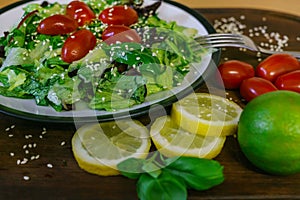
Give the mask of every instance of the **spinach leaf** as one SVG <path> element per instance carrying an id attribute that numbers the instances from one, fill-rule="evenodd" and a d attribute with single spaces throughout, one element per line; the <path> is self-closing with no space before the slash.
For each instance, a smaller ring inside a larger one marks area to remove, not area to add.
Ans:
<path id="1" fill-rule="evenodd" d="M 70 64 L 65 62 L 61 59 L 59 58 L 61 57 L 52 57 L 54 58 L 49 58 L 49 59 L 45 61 L 44 65 L 49 68 L 60 67 L 67 68 Z"/>
<path id="2" fill-rule="evenodd" d="M 120 43 L 122 44 L 117 44 L 110 46 L 109 52 L 113 55 L 112 58 L 115 61 L 119 63 L 126 64 L 130 66 L 138 69 L 141 73 L 146 72 L 154 74 L 159 74 L 163 72 L 164 71 L 164 67 L 160 65 L 160 61 L 157 57 L 153 55 L 152 51 L 148 48 L 146 48 L 140 44 L 136 43 Z"/>

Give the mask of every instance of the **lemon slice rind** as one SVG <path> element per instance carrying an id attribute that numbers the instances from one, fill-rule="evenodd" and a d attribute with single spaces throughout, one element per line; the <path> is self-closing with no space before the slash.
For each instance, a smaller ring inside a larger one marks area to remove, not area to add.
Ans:
<path id="1" fill-rule="evenodd" d="M 164 155 L 168 157 L 181 156 L 187 156 L 203 158 L 211 159 L 216 157 L 221 151 L 225 142 L 226 137 L 217 137 L 207 136 L 207 137 L 191 133 L 182 129 L 174 124 L 169 116 L 164 116 L 159 118 L 152 124 L 151 128 L 150 133 L 152 140 L 158 151 L 159 151 Z M 195 142 L 196 140 L 201 142 L 200 144 Z"/>
<path id="2" fill-rule="evenodd" d="M 98 123 L 85 125 L 77 130 L 72 139 L 72 148 L 74 156 L 80 168 L 81 168 L 90 173 L 106 176 L 113 175 L 118 175 L 117 164 L 126 159 L 131 157 L 142 158 L 147 157 L 151 144 L 148 129 L 139 122 L 131 119 L 129 120 L 123 120 L 112 122 L 106 122 L 99 124 Z M 120 128 L 115 135 L 110 135 L 113 127 L 118 127 Z M 132 143 L 139 146 L 131 146 L 125 142 Z"/>
<path id="3" fill-rule="evenodd" d="M 205 136 L 225 136 L 232 135 L 236 133 L 238 121 L 242 110 L 237 104 L 225 98 L 218 96 L 205 93 L 194 93 L 173 104 L 171 112 L 171 117 L 173 121 L 183 129 L 193 133 Z M 206 103 L 201 103 L 201 100 L 206 101 Z"/>

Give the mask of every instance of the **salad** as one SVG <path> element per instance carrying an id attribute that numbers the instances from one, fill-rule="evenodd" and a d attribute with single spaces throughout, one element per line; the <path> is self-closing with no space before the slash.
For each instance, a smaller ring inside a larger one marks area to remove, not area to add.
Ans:
<path id="1" fill-rule="evenodd" d="M 3 34 L 0 40 L 0 95 L 11 97 L 27 99 L 34 99 L 38 106 L 51 106 L 57 111 L 76 110 L 76 105 L 84 102 L 90 109 L 112 111 L 130 107 L 146 102 L 148 97 L 159 92 L 171 89 L 180 85 L 189 70 L 192 63 L 199 63 L 206 50 L 202 49 L 196 52 L 191 49 L 194 37 L 197 33 L 196 29 L 180 26 L 174 22 L 168 22 L 158 17 L 157 10 L 162 2 L 159 1 L 147 6 L 140 0 L 85 0 L 81 1 L 72 1 L 68 4 L 42 2 L 41 4 L 33 3 L 25 7 L 23 16 L 18 25 Z"/>

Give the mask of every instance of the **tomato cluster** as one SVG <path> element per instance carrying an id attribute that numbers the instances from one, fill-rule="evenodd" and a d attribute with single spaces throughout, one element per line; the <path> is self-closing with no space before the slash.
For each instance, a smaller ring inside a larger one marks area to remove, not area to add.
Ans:
<path id="1" fill-rule="evenodd" d="M 279 53 L 281 54 L 274 54 L 268 57 L 260 63 L 255 68 L 251 65 L 242 61 L 234 60 L 227 61 L 222 64 L 218 67 L 218 71 L 223 81 L 224 85 L 226 89 L 239 89 L 241 95 L 246 101 L 250 101 L 254 98 L 262 94 L 273 91 L 278 90 L 287 90 L 294 91 L 300 93 L 300 64 L 298 60 L 294 57 L 288 54 Z"/>
<path id="2" fill-rule="evenodd" d="M 84 25 L 87 25 L 97 18 L 96 15 L 90 7 L 83 2 L 77 1 L 72 1 L 67 6 L 65 15 L 57 14 L 46 18 L 40 22 L 37 29 L 38 33 L 50 35 L 62 35 L 71 34 L 66 40 L 62 48 L 62 53 L 61 57 L 63 61 L 70 63 L 82 58 L 91 50 L 96 46 L 96 38 L 92 32 L 84 28 Z M 142 42 L 137 32 L 128 27 L 138 21 L 138 14 L 133 8 L 121 5 L 117 5 L 102 11 L 98 17 L 98 20 L 109 26 L 102 32 L 102 40 L 109 44 L 116 43 L 117 41 L 122 42 Z"/>

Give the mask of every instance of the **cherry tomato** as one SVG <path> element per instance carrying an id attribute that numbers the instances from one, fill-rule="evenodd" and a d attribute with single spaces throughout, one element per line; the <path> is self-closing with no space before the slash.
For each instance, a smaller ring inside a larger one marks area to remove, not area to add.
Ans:
<path id="1" fill-rule="evenodd" d="M 70 33 L 75 31 L 78 27 L 78 25 L 76 21 L 68 16 L 64 15 L 57 14 L 46 18 L 40 22 L 37 29 L 38 33 L 49 35 L 62 35 Z"/>
<path id="2" fill-rule="evenodd" d="M 88 24 L 94 19 L 96 18 L 95 14 L 89 6 L 83 2 L 77 1 L 71 1 L 67 6 L 66 10 L 66 14 L 74 19 L 78 22 L 79 26 L 84 26 L 82 25 Z"/>
<path id="3" fill-rule="evenodd" d="M 39 12 L 36 10 L 35 10 L 31 12 L 26 15 L 19 23 L 17 27 L 18 28 L 19 28 L 24 24 L 26 20 L 37 13 Z"/>
<path id="4" fill-rule="evenodd" d="M 256 75 L 272 82 L 274 82 L 278 76 L 295 70 L 300 69 L 300 66 L 298 60 L 294 57 L 288 54 L 274 54 L 268 57 L 259 64 L 256 69 Z"/>
<path id="5" fill-rule="evenodd" d="M 91 50 L 95 47 L 96 43 L 96 38 L 91 31 L 84 29 L 76 32 L 67 38 L 62 48 L 62 52 L 61 57 L 63 61 L 70 63 L 74 61 L 78 60 L 82 58 Z"/>
<path id="6" fill-rule="evenodd" d="M 230 60 L 230 61 L 225 62 L 218 67 L 218 70 L 220 74 L 223 81 L 224 85 L 226 89 L 238 89 L 243 80 L 253 77 L 254 77 L 255 73 L 255 71 L 252 65 L 249 64 L 241 61 L 234 60 Z"/>
<path id="7" fill-rule="evenodd" d="M 276 91 L 277 89 L 273 84 L 273 83 L 265 79 L 258 77 L 253 77 L 243 81 L 240 87 L 240 93 L 243 98 L 247 101 L 251 101 L 254 98 L 265 93 L 273 91 Z"/>
<path id="8" fill-rule="evenodd" d="M 120 5 L 109 8 L 108 8 L 104 10 L 100 13 L 99 18 L 103 23 L 111 25 L 122 25 L 129 26 L 137 22 L 138 20 L 138 15 L 136 11 L 132 8 L 125 5 L 126 6 Z"/>
<path id="9" fill-rule="evenodd" d="M 141 41 L 141 39 L 137 32 L 135 30 L 123 25 L 110 25 L 112 26 L 108 26 L 103 32 L 102 35 L 102 39 L 108 44 L 112 44 L 118 42 L 131 42 L 140 43 Z"/>
<path id="10" fill-rule="evenodd" d="M 294 91 L 300 93 L 300 70 L 296 70 L 282 75 L 278 77 L 275 83 L 275 86 L 280 90 L 287 90 Z"/>

